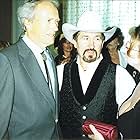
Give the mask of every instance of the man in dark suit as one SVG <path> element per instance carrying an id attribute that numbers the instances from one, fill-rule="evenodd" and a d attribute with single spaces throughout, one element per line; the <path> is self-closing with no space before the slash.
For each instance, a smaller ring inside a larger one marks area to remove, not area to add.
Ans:
<path id="1" fill-rule="evenodd" d="M 53 90 L 51 91 L 47 83 L 47 76 L 45 72 L 45 68 L 43 60 L 41 54 L 46 48 L 46 46 L 53 44 L 55 34 L 58 29 L 58 25 L 59 19 L 58 11 L 56 7 L 53 2 L 49 1 L 42 1 L 30 2 L 26 3 L 18 9 L 18 18 L 20 22 L 24 29 L 25 33 L 21 39 L 17 43 L 12 46 L 1 51 L 0 56 L 0 80 L 1 78 L 0 87 L 0 140 L 4 139 L 5 135 L 10 140 L 55 140 L 59 139 L 57 125 L 58 116 L 57 115 L 58 108 L 57 99 L 57 95 L 58 91 L 56 71 L 54 61 L 50 55 L 52 70 L 53 73 L 50 73 L 50 78 L 53 82 L 52 81 L 52 86 Z"/>

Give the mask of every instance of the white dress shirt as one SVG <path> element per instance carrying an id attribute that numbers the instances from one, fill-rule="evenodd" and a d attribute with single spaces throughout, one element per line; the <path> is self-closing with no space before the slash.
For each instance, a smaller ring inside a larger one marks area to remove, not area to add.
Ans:
<path id="1" fill-rule="evenodd" d="M 44 50 L 43 50 L 35 44 L 25 35 L 24 35 L 22 39 L 23 39 L 23 40 L 31 50 L 35 56 L 38 63 L 41 69 L 46 80 L 47 80 L 47 77 L 45 68 L 43 60 L 41 54 Z"/>
<path id="2" fill-rule="evenodd" d="M 99 64 L 102 59 L 102 55 L 99 59 L 93 62 L 88 64 L 86 70 L 87 71 L 84 71 L 80 64 L 79 56 L 77 59 L 77 62 L 79 71 L 80 79 L 83 91 L 84 95 L 85 94 L 91 80 Z"/>
<path id="3" fill-rule="evenodd" d="M 127 71 L 127 70 L 122 67 L 119 65 L 117 65 L 116 70 L 116 100 L 119 106 L 120 107 L 123 102 L 131 95 L 134 88 L 136 84 L 135 83 L 135 82 L 131 76 Z M 86 71 L 83 71 L 80 65 L 79 66 L 80 62 L 79 64 L 79 59 L 77 59 L 77 61 L 79 72 L 82 88 L 84 93 L 85 93 L 90 82 L 93 75 L 99 64 L 102 59 L 102 55 L 99 59 L 94 62 L 90 63 L 89 66 L 88 66 Z M 64 64 L 62 64 L 57 66 L 58 77 L 59 85 L 59 91 L 61 88 L 63 78 L 63 74 Z"/>

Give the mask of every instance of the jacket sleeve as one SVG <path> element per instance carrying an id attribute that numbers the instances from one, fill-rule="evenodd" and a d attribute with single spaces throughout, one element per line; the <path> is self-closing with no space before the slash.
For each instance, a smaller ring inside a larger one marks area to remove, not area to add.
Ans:
<path id="1" fill-rule="evenodd" d="M 4 55 L 0 53 L 0 139 L 2 139 L 6 133 L 7 129 L 8 131 L 8 126 L 10 121 L 10 117 L 12 112 L 13 103 L 14 93 L 14 81 L 12 69 L 10 64 L 8 60 Z"/>

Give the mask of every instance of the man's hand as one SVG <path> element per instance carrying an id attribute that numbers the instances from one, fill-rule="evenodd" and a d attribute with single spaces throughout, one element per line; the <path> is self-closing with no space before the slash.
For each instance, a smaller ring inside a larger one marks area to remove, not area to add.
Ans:
<path id="1" fill-rule="evenodd" d="M 92 140 L 105 140 L 101 133 L 98 132 L 96 128 L 92 125 L 90 124 L 89 126 L 90 128 L 93 133 L 93 135 L 88 135 L 88 137 Z"/>

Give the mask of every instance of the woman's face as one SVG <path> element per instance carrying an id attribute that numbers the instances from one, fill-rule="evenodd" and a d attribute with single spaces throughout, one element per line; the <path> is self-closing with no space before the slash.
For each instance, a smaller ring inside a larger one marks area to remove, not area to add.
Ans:
<path id="1" fill-rule="evenodd" d="M 131 40 L 131 41 L 128 47 L 127 54 L 127 60 L 129 64 L 136 68 L 140 68 L 140 40 Z"/>
<path id="2" fill-rule="evenodd" d="M 71 52 L 73 48 L 73 44 L 66 40 L 63 44 L 63 51 L 66 52 Z"/>
<path id="3" fill-rule="evenodd" d="M 109 51 L 117 51 L 117 48 L 119 44 L 117 36 L 116 38 L 112 40 L 112 41 L 107 44 L 107 49 L 108 47 Z"/>
<path id="4" fill-rule="evenodd" d="M 131 41 L 128 49 L 127 52 L 128 57 L 130 57 L 134 59 L 140 59 L 140 41 L 136 40 L 132 40 L 134 41 Z"/>

